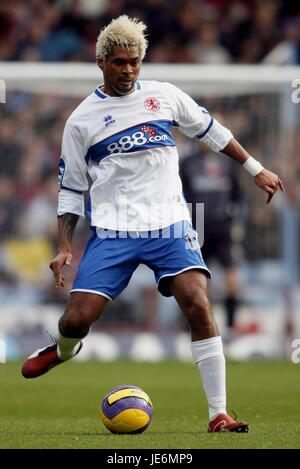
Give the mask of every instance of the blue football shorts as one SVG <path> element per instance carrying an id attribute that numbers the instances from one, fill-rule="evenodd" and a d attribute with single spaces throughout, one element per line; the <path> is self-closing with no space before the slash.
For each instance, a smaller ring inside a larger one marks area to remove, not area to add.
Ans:
<path id="1" fill-rule="evenodd" d="M 169 286 L 169 278 L 188 270 L 199 269 L 209 278 L 210 272 L 203 259 L 197 238 L 197 233 L 188 221 L 181 221 L 168 227 L 153 231 L 139 232 L 123 232 L 98 228 L 89 241 L 77 270 L 77 274 L 70 292 L 83 291 L 101 295 L 110 300 L 114 299 L 126 288 L 135 269 L 141 264 L 147 265 L 154 273 L 158 289 L 163 296 L 172 296 Z"/>

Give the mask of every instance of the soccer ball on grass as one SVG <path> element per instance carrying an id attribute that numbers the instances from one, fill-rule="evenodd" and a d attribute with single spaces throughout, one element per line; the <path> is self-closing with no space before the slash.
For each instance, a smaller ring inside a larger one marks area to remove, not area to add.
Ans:
<path id="1" fill-rule="evenodd" d="M 116 434 L 130 434 L 142 433 L 147 429 L 151 422 L 153 411 L 153 406 L 150 398 L 141 388 L 131 385 L 122 385 L 111 390 L 103 399 L 100 413 L 103 422 L 107 429 Z"/>

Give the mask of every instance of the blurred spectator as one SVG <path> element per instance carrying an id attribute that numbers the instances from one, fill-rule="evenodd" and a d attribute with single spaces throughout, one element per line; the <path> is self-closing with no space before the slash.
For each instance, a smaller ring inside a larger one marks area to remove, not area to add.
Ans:
<path id="1" fill-rule="evenodd" d="M 300 7 L 296 4 L 292 6 L 282 0 L 145 0 L 141 3 L 131 0 L 71 0 L 67 1 L 51 0 L 11 0 L 0 4 L 0 60 L 45 61 L 95 61 L 94 44 L 100 29 L 113 18 L 125 13 L 143 19 L 148 26 L 148 33 L 150 37 L 150 46 L 146 60 L 172 62 L 175 56 L 175 61 L 207 63 L 225 62 L 254 63 L 262 60 L 277 45 L 288 40 L 288 24 L 299 18 Z M 174 47 L 168 47 L 172 44 L 170 37 L 174 39 Z M 297 64 L 300 59 L 298 53 Z"/>
<path id="2" fill-rule="evenodd" d="M 285 21 L 282 26 L 283 32 L 283 37 L 282 41 L 267 54 L 263 61 L 263 62 L 267 64 L 282 65 L 291 65 L 300 63 L 300 14 L 297 18 L 293 18 Z"/>
<path id="3" fill-rule="evenodd" d="M 5 177 L 0 173 L 0 247 L 2 242 L 13 236 L 17 231 L 18 218 L 17 215 L 19 212 L 19 202 L 18 197 L 15 196 L 15 180 Z M 1 265 L 0 268 L 1 271 Z"/>
<path id="4" fill-rule="evenodd" d="M 14 122 L 12 118 L 4 118 L 1 120 L 0 133 L 0 176 L 14 177 L 18 174 L 19 168 L 20 157 L 21 147 L 20 143 L 16 140 L 15 135 L 15 126 Z"/>
<path id="5" fill-rule="evenodd" d="M 45 237 L 53 241 L 54 246 L 57 236 L 57 222 L 56 218 L 57 212 L 57 204 L 58 190 L 57 175 L 48 178 L 43 185 L 42 189 L 31 200 L 27 207 L 21 215 L 20 228 L 21 233 L 28 238 L 39 236 Z"/>

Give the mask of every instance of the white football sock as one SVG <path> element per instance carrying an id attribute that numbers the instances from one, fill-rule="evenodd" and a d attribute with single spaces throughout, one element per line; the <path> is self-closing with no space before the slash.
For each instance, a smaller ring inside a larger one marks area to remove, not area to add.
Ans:
<path id="1" fill-rule="evenodd" d="M 73 357 L 76 353 L 77 352 L 80 345 L 79 342 L 82 340 L 79 338 L 69 338 L 63 337 L 60 333 L 57 340 L 58 347 L 57 350 L 58 357 L 63 360 L 67 360 Z"/>
<path id="2" fill-rule="evenodd" d="M 192 356 L 199 369 L 202 381 L 209 407 L 209 420 L 211 420 L 220 413 L 226 413 L 226 388 L 225 365 L 225 358 L 223 352 L 222 338 L 219 336 L 192 342 Z"/>

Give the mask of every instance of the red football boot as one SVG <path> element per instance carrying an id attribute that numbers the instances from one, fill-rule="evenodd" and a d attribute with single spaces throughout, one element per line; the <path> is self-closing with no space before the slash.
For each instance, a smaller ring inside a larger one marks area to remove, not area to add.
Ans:
<path id="1" fill-rule="evenodd" d="M 66 361 L 59 358 L 57 351 L 58 343 L 54 343 L 36 351 L 30 356 L 28 358 L 23 365 L 22 370 L 22 375 L 26 378 L 34 378 L 46 373 L 52 368 Z M 74 356 L 78 354 L 82 347 L 82 342 L 80 342 L 79 347 L 77 351 Z"/>
<path id="2" fill-rule="evenodd" d="M 228 415 L 224 413 L 219 413 L 214 419 L 209 422 L 208 427 L 208 432 L 239 432 L 243 433 L 249 431 L 249 427 L 247 423 L 242 421 L 240 422 L 235 421 L 233 418 Z"/>

